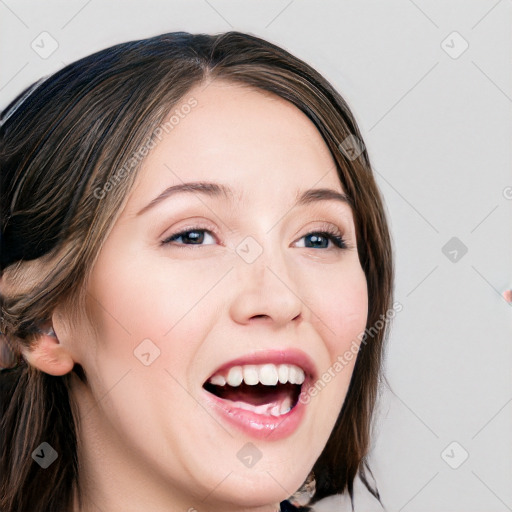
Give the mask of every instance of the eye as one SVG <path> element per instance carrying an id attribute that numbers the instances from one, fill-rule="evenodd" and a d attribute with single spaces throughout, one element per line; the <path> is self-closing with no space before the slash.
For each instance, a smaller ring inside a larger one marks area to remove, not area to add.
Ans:
<path id="1" fill-rule="evenodd" d="M 176 243 L 176 245 L 210 245 L 216 243 L 210 231 L 205 229 L 195 228 L 189 228 L 189 229 L 176 233 L 172 235 L 163 241 L 162 244 L 167 244 Z"/>
<path id="2" fill-rule="evenodd" d="M 305 248 L 328 249 L 344 249 L 348 248 L 347 244 L 339 231 L 333 228 L 329 227 L 323 230 L 310 232 L 299 239 L 296 246 Z M 213 233 L 209 230 L 198 227 L 191 227 L 173 234 L 162 241 L 162 245 L 175 245 L 179 246 L 190 245 L 195 245 L 200 246 L 217 244 Z"/>
<path id="3" fill-rule="evenodd" d="M 303 245 L 297 245 L 300 247 L 311 248 L 326 249 L 335 248 L 329 245 L 329 242 L 339 249 L 345 249 L 348 247 L 340 233 L 330 229 L 327 230 L 311 232 L 303 236 L 300 240 L 304 240 Z"/>

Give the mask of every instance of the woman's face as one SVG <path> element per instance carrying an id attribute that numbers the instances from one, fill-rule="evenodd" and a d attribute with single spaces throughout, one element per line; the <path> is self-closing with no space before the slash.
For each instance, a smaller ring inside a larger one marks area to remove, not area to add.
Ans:
<path id="1" fill-rule="evenodd" d="M 178 510 L 238 510 L 241 504 L 265 510 L 297 491 L 326 444 L 345 397 L 355 361 L 344 358 L 365 328 L 367 313 L 367 283 L 358 258 L 352 209 L 336 194 L 344 194 L 333 159 L 319 132 L 303 113 L 280 97 L 220 80 L 193 88 L 175 109 L 183 113 L 147 156 L 124 208 L 102 248 L 87 286 L 88 306 L 92 329 L 83 329 L 73 350 L 89 379 L 88 387 L 75 383 L 82 416 L 82 458 L 98 508 L 116 488 L 128 505 L 145 496 L 146 510 L 163 502 L 179 504 Z M 317 390 L 286 413 L 294 401 L 304 372 L 303 392 L 318 380 Z M 179 110 L 193 97 L 198 105 Z M 204 384 L 215 375 L 214 386 Z"/>

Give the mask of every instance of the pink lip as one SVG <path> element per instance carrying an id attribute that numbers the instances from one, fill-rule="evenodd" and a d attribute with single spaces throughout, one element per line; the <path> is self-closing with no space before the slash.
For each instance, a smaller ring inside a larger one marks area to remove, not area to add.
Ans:
<path id="1" fill-rule="evenodd" d="M 246 410 L 233 407 L 226 401 L 204 390 L 206 400 L 211 409 L 228 422 L 248 435 L 256 439 L 271 441 L 276 441 L 289 436 L 297 429 L 304 416 L 307 405 L 300 401 L 287 413 L 278 417 L 267 415 L 262 415 Z"/>
<path id="2" fill-rule="evenodd" d="M 306 376 L 312 379 L 316 379 L 316 369 L 314 363 L 308 355 L 302 351 L 291 348 L 292 349 L 272 350 L 260 351 L 234 359 L 224 364 L 209 376 L 211 377 L 217 373 L 221 373 L 235 366 L 241 366 L 251 364 L 293 364 L 301 368 L 305 371 Z"/>
<path id="3" fill-rule="evenodd" d="M 262 440 L 274 441 L 282 439 L 292 434 L 299 426 L 304 416 L 307 405 L 299 400 L 293 408 L 287 413 L 278 417 L 267 415 L 257 414 L 251 411 L 235 407 L 228 401 L 222 399 L 204 389 L 206 403 L 224 420 L 238 428 L 251 437 Z M 306 376 L 302 389 L 307 389 L 310 384 L 316 380 L 316 368 L 310 357 L 305 353 L 296 349 L 283 349 L 262 351 L 236 358 L 220 366 L 212 375 L 224 372 L 234 366 L 241 366 L 249 364 L 293 364 L 303 369 Z"/>

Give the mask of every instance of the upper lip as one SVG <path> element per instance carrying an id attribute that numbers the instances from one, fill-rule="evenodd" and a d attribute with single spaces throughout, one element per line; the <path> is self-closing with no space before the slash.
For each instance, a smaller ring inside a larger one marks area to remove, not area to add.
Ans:
<path id="1" fill-rule="evenodd" d="M 234 366 L 272 364 L 293 364 L 303 369 L 307 378 L 314 380 L 316 377 L 316 367 L 309 355 L 302 351 L 294 348 L 283 349 L 262 350 L 233 359 L 221 365 L 209 376 L 207 380 L 214 375 L 225 371 Z"/>

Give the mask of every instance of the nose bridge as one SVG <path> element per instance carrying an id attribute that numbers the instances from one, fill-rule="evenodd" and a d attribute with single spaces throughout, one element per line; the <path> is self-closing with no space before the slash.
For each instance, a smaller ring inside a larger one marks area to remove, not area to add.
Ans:
<path id="1" fill-rule="evenodd" d="M 238 260 L 236 266 L 236 292 L 234 296 L 231 310 L 233 318 L 240 323 L 244 323 L 255 317 L 265 316 L 280 324 L 286 323 L 298 317 L 302 310 L 302 303 L 299 297 L 297 283 L 283 250 L 282 246 L 271 236 L 266 236 L 261 240 L 257 240 L 253 237 L 247 237 L 237 248 Z"/>

